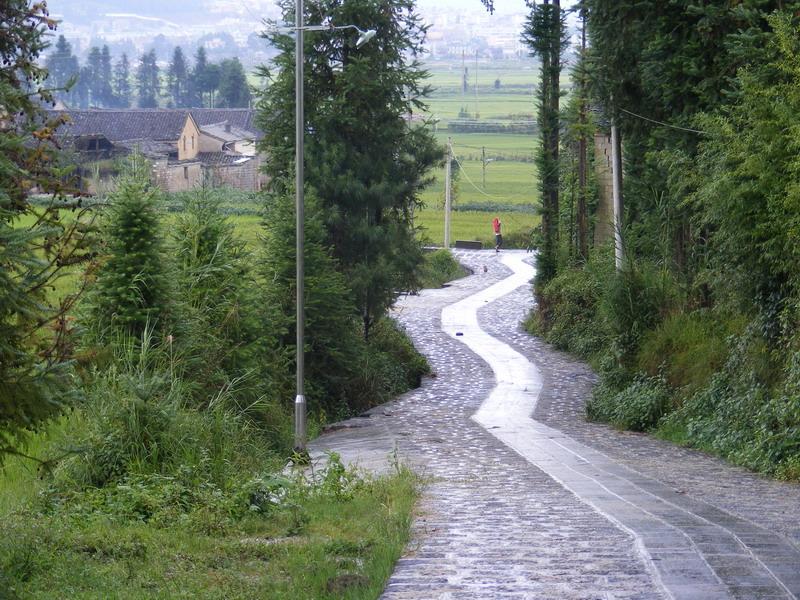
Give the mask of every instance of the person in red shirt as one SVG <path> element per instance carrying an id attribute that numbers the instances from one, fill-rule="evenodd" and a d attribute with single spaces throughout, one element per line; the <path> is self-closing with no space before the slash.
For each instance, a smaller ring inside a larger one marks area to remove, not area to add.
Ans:
<path id="1" fill-rule="evenodd" d="M 495 240 L 496 244 L 495 249 L 497 253 L 499 250 L 502 245 L 502 240 L 501 227 L 502 223 L 498 217 L 495 217 L 492 223 L 495 236 Z"/>

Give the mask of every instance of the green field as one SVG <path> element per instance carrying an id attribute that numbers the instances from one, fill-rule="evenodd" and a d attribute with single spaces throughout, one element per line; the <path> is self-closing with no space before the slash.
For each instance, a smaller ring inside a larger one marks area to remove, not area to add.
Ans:
<path id="1" fill-rule="evenodd" d="M 457 240 L 480 241 L 487 247 L 494 246 L 494 237 L 491 223 L 493 216 L 498 215 L 503 223 L 504 238 L 509 245 L 522 246 L 521 240 L 528 240 L 533 229 L 540 221 L 540 217 L 534 214 L 501 212 L 492 213 L 481 211 L 454 211 L 451 217 L 451 244 Z M 416 220 L 416 224 L 422 228 L 422 240 L 428 245 L 442 245 L 444 236 L 444 210 L 425 210 L 420 213 Z"/>
<path id="2" fill-rule="evenodd" d="M 538 72 L 533 61 L 502 60 L 497 62 L 482 58 L 476 66 L 475 60 L 457 61 L 435 61 L 427 65 L 430 76 L 429 82 L 434 90 L 429 100 L 429 113 L 440 120 L 439 127 L 445 127 L 448 120 L 457 118 L 462 109 L 475 118 L 494 120 L 517 119 L 532 119 L 536 111 L 534 99 L 534 94 L 538 79 Z M 462 67 L 468 68 L 468 89 L 462 90 Z"/>
<path id="3" fill-rule="evenodd" d="M 538 137 L 534 135 L 499 133 L 456 133 L 447 131 L 447 121 L 457 118 L 462 109 L 481 120 L 494 121 L 533 120 L 536 111 L 534 91 L 539 77 L 535 61 L 495 61 L 481 60 L 478 65 L 477 100 L 475 90 L 475 62 L 467 60 L 465 64 L 469 69 L 469 90 L 464 94 L 461 89 L 462 61 L 438 61 L 427 64 L 433 89 L 429 102 L 429 116 L 436 119 L 436 137 L 443 146 L 451 139 L 454 155 L 461 168 L 454 185 L 451 242 L 459 239 L 492 241 L 491 219 L 497 214 L 504 223 L 504 232 L 509 239 L 527 234 L 540 220 L 534 212 L 538 204 L 538 177 L 533 159 Z M 435 171 L 435 182 L 421 194 L 425 207 L 417 213 L 416 224 L 422 228 L 423 239 L 439 245 L 443 242 L 444 167 Z M 501 81 L 499 89 L 494 87 L 497 79 Z"/>
<path id="4" fill-rule="evenodd" d="M 538 80 L 538 63 L 533 59 L 518 59 L 496 60 L 481 58 L 477 64 L 477 78 L 479 93 L 485 89 L 494 89 L 495 80 L 500 79 L 501 87 L 525 88 L 536 84 Z M 465 56 L 463 61 L 459 59 L 441 60 L 431 60 L 425 66 L 431 77 L 432 84 L 441 89 L 449 89 L 461 92 L 462 67 L 466 67 L 468 71 L 468 81 L 471 92 L 476 80 L 476 63 L 474 57 Z"/>

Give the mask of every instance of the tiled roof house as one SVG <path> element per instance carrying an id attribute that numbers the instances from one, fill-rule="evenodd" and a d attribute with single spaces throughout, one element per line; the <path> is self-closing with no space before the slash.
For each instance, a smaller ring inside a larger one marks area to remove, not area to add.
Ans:
<path id="1" fill-rule="evenodd" d="M 59 130 L 61 140 L 89 160 L 97 160 L 127 154 L 137 149 L 153 162 L 154 178 L 158 185 L 167 191 L 179 191 L 193 188 L 208 180 L 217 185 L 224 185 L 254 191 L 259 190 L 264 179 L 260 172 L 261 159 L 256 150 L 256 142 L 263 136 L 254 125 L 254 111 L 249 109 L 135 109 L 121 110 L 91 109 L 59 111 L 68 115 L 70 121 Z"/>

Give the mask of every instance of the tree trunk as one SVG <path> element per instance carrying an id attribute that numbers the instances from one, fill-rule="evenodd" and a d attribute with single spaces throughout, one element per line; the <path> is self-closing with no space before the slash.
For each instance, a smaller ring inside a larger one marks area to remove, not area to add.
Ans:
<path id="1" fill-rule="evenodd" d="M 551 194 L 550 208 L 552 212 L 552 220 L 551 224 L 553 235 L 553 242 L 557 252 L 559 233 L 559 188 L 560 182 L 558 161 L 559 157 L 560 129 L 559 125 L 560 105 L 560 65 L 561 51 L 560 0 L 553 0 L 552 22 L 551 29 L 550 84 L 550 107 L 552 123 L 550 144 L 553 169 L 551 181 L 550 196 Z"/>

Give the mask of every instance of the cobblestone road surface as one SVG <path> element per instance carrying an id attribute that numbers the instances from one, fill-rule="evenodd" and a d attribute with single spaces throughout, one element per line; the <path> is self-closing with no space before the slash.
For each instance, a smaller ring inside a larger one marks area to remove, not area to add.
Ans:
<path id="1" fill-rule="evenodd" d="M 697 453 L 642 436 L 621 433 L 583 419 L 583 406 L 595 378 L 589 369 L 525 333 L 518 324 L 533 304 L 530 289 L 526 285 L 478 310 L 479 327 L 536 364 L 544 382 L 531 422 L 542 435 L 542 444 L 564 448 L 564 455 L 580 457 L 569 464 L 515 451 L 471 419 L 495 386 L 494 373 L 487 363 L 441 328 L 441 309 L 497 283 L 512 273 L 494 252 L 461 252 L 458 257 L 476 273 L 445 288 L 402 299 L 395 314 L 433 366 L 436 376 L 426 379 L 422 387 L 341 425 L 312 443 L 313 451 L 336 450 L 347 460 L 375 470 L 386 469 L 393 450 L 429 478 L 415 523 L 413 539 L 384 592 L 385 599 L 508 598 L 797 598 L 800 593 L 800 486 L 771 482 Z"/>

